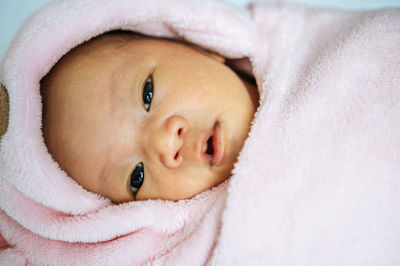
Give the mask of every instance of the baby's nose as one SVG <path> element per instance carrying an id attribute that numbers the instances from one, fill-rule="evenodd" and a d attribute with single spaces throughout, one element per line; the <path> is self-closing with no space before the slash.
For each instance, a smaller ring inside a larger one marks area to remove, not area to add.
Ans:
<path id="1" fill-rule="evenodd" d="M 156 135 L 157 136 L 154 140 L 156 148 L 159 154 L 161 162 L 165 167 L 170 168 L 175 168 L 180 166 L 183 160 L 181 152 L 182 147 L 184 143 L 184 135 L 188 129 L 188 125 L 187 121 L 184 117 L 177 115 L 173 115 L 166 119 Z"/>

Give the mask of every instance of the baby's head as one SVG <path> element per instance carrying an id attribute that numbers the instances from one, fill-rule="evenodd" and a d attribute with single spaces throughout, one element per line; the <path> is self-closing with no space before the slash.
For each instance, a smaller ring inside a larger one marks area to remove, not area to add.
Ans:
<path id="1" fill-rule="evenodd" d="M 105 34 L 75 48 L 60 60 L 42 81 L 41 90 L 43 101 L 43 131 L 45 142 L 54 159 L 66 173 L 87 190 L 109 198 L 117 203 L 135 200 L 156 199 L 180 200 L 185 199 L 216 185 L 228 178 L 249 131 L 257 103 L 257 91 L 246 84 L 229 68 L 225 65 L 222 57 L 178 42 L 151 38 L 121 32 Z"/>

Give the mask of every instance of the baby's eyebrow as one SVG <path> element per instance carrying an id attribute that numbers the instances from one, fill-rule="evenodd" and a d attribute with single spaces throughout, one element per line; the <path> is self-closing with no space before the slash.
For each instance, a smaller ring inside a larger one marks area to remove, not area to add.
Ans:
<path id="1" fill-rule="evenodd" d="M 111 112 L 114 113 L 119 106 L 120 108 L 120 104 L 118 101 L 117 93 L 118 93 L 120 88 L 117 76 L 120 74 L 116 72 L 118 71 L 113 71 L 109 76 L 107 84 L 108 95 L 108 99 L 112 100 L 111 101 Z"/>

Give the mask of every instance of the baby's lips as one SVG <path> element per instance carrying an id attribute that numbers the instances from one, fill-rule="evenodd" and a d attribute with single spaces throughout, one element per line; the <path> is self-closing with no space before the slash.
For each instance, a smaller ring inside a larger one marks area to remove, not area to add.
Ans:
<path id="1" fill-rule="evenodd" d="M 204 133 L 202 137 L 198 146 L 198 151 L 200 155 L 201 160 L 205 162 L 211 166 L 221 164 L 224 156 L 224 149 L 223 132 L 222 127 L 218 121 L 208 131 Z M 209 143 L 211 137 L 212 154 L 207 153 Z"/>

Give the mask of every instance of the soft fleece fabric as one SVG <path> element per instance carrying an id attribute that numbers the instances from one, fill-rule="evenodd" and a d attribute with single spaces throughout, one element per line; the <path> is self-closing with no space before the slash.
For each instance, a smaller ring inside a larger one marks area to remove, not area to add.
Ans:
<path id="1" fill-rule="evenodd" d="M 307 8 L 296 5 L 257 3 L 243 9 L 212 1 L 146 0 L 67 0 L 51 3 L 27 22 L 12 44 L 1 66 L 1 83 L 8 89 L 10 104 L 9 126 L 0 144 L 0 264 L 69 264 L 86 264 L 251 265 L 400 265 L 400 61 L 400 10 L 383 10 L 371 12 L 350 12 Z M 219 53 L 230 59 L 249 58 L 251 69 L 241 60 L 236 61 L 237 67 L 254 73 L 260 92 L 260 106 L 255 116 L 249 136 L 241 153 L 230 180 L 189 200 L 174 202 L 158 200 L 115 205 L 105 199 L 84 190 L 62 171 L 47 152 L 41 133 L 41 100 L 39 92 L 39 81 L 63 55 L 80 43 L 102 33 L 114 29 L 132 30 L 155 36 L 183 39 Z"/>

